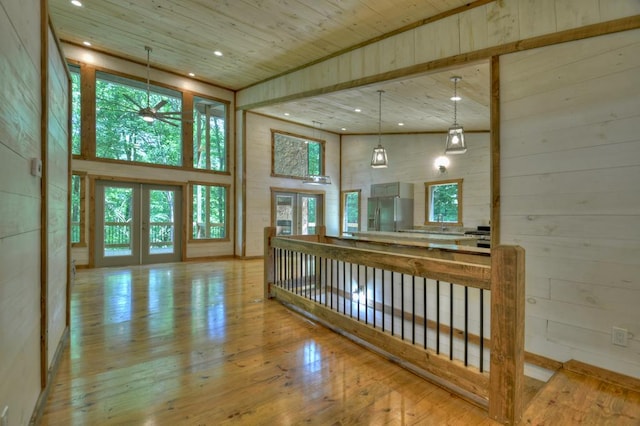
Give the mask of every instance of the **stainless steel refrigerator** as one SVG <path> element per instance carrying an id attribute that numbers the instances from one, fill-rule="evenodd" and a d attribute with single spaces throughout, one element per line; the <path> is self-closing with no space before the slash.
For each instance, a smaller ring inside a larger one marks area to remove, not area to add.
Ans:
<path id="1" fill-rule="evenodd" d="M 368 199 L 368 231 L 379 231 L 396 232 L 403 229 L 409 229 L 413 228 L 413 199 L 405 198 L 401 198 L 397 196 L 386 196 L 384 197 L 372 197 Z"/>

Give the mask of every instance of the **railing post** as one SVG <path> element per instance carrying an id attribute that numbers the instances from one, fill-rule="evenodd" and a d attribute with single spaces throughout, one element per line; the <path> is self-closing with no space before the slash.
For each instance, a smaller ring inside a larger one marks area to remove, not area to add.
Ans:
<path id="1" fill-rule="evenodd" d="M 271 284 L 275 281 L 274 254 L 271 245 L 271 238 L 276 235 L 276 227 L 265 227 L 264 231 L 264 295 L 265 299 L 272 297 L 270 289 Z"/>
<path id="2" fill-rule="evenodd" d="M 325 242 L 326 232 L 326 226 L 322 225 L 317 227 L 318 242 L 323 243 Z"/>
<path id="3" fill-rule="evenodd" d="M 500 423 L 513 425 L 519 422 L 523 411 L 524 367 L 525 269 L 525 253 L 523 248 L 518 246 L 499 246 L 492 249 L 491 256 L 492 261 L 491 284 L 491 344 L 489 399 L 489 416 Z"/>

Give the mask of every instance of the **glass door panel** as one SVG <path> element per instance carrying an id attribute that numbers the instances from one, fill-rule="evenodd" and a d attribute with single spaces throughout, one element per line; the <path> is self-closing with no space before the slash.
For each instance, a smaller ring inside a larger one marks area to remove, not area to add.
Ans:
<path id="1" fill-rule="evenodd" d="M 143 185 L 142 189 L 143 207 L 141 228 L 142 234 L 142 263 L 153 263 L 177 261 L 181 260 L 180 253 L 180 233 L 176 224 L 181 223 L 180 216 L 181 189 L 177 187 L 167 187 L 147 185 Z"/>
<path id="2" fill-rule="evenodd" d="M 135 183 L 96 181 L 96 223 L 94 260 L 95 266 L 120 266 L 181 261 L 181 208 L 182 192 L 180 187 L 151 185 Z"/>
<path id="3" fill-rule="evenodd" d="M 273 210 L 275 217 L 273 222 L 276 228 L 276 235 L 312 235 L 317 233 L 317 227 L 322 225 L 323 216 L 322 203 L 323 195 L 319 194 L 288 192 L 274 192 L 273 199 L 275 206 Z"/>

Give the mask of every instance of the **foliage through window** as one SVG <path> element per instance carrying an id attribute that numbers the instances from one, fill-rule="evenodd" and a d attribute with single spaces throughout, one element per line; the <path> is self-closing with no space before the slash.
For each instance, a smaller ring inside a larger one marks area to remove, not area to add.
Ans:
<path id="1" fill-rule="evenodd" d="M 226 132 L 226 104 L 202 98 L 194 97 L 194 113 L 193 136 L 194 168 L 217 171 L 227 171 Z"/>
<path id="2" fill-rule="evenodd" d="M 145 84 L 137 81 L 97 71 L 96 76 L 96 157 L 126 161 L 177 166 L 182 165 L 182 146 L 181 121 L 175 120 L 176 124 L 156 120 L 150 123 L 143 120 L 136 112 L 141 107 L 154 106 L 163 100 L 167 102 L 160 111 L 182 111 L 181 93 L 151 85 L 148 98 Z"/>
<path id="3" fill-rule="evenodd" d="M 303 178 L 309 175 L 324 175 L 324 141 L 272 130 L 272 175 L 277 176 L 295 178 Z"/>
<path id="4" fill-rule="evenodd" d="M 81 155 L 81 95 L 80 72 L 79 67 L 73 65 L 69 65 L 69 69 L 71 74 L 71 102 L 72 100 L 71 122 L 72 155 Z"/>
<path id="5" fill-rule="evenodd" d="M 361 193 L 360 189 L 355 191 L 344 191 L 342 194 L 342 206 L 343 210 L 342 227 L 342 232 L 345 233 L 355 232 L 359 231 L 360 215 L 360 197 Z"/>
<path id="6" fill-rule="evenodd" d="M 426 224 L 440 224 L 444 223 L 462 226 L 462 179 L 456 179 L 454 180 L 448 180 L 425 183 L 426 195 Z"/>
<path id="7" fill-rule="evenodd" d="M 85 244 L 84 232 L 85 192 L 84 174 L 79 174 L 73 173 L 71 179 L 71 208 L 70 212 L 71 232 L 71 243 L 76 246 Z"/>
<path id="8" fill-rule="evenodd" d="M 202 184 L 192 184 L 192 222 L 193 220 L 192 235 L 192 239 L 227 239 L 227 208 L 228 188 L 225 186 L 221 186 Z"/>

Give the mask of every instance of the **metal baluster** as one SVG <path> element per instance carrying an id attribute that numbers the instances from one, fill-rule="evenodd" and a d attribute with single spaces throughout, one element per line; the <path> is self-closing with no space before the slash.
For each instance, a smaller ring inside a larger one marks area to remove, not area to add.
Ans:
<path id="1" fill-rule="evenodd" d="M 381 308 L 382 314 L 382 330 L 384 333 L 385 329 L 385 298 L 385 271 L 383 268 L 381 271 L 381 300 L 382 310 Z"/>
<path id="2" fill-rule="evenodd" d="M 375 330 L 376 326 L 376 268 L 373 268 L 373 280 L 372 284 L 373 288 L 373 307 L 372 311 L 373 319 L 373 327 Z"/>
<path id="3" fill-rule="evenodd" d="M 365 318 L 365 324 L 368 324 L 368 296 L 367 298 L 368 290 L 368 268 L 365 264 L 365 273 L 364 298 Z"/>
<path id="4" fill-rule="evenodd" d="M 436 333 L 436 353 L 439 354 L 440 352 L 440 282 L 438 279 L 436 282 L 436 328 L 437 326 Z"/>
<path id="5" fill-rule="evenodd" d="M 347 295 L 346 288 L 347 284 L 346 267 L 346 262 L 343 262 L 343 296 L 342 294 L 343 300 L 343 314 L 346 314 L 346 293 Z"/>
<path id="6" fill-rule="evenodd" d="M 449 331 L 450 343 L 450 348 L 449 346 L 450 352 L 450 360 L 453 360 L 453 285 L 454 284 L 450 283 L 450 327 Z"/>
<path id="7" fill-rule="evenodd" d="M 483 289 L 479 289 L 480 293 L 480 348 L 479 361 L 480 363 L 479 368 L 480 372 L 484 371 L 483 361 L 484 357 L 484 302 L 483 304 L 484 298 L 484 293 Z"/>
<path id="8" fill-rule="evenodd" d="M 401 339 L 404 340 L 405 338 L 405 310 L 404 312 L 405 306 L 404 285 L 404 281 L 405 273 L 401 274 Z"/>
<path id="9" fill-rule="evenodd" d="M 415 320 L 416 318 L 415 303 L 415 276 L 412 276 L 412 344 L 416 345 L 415 344 L 415 328 L 416 324 Z"/>
<path id="10" fill-rule="evenodd" d="M 394 276 L 395 276 L 393 272 L 391 272 L 391 334 L 393 337 L 395 330 L 395 297 L 394 299 L 395 287 Z"/>
<path id="11" fill-rule="evenodd" d="M 464 353 L 464 365 L 468 367 L 468 288 L 466 285 L 464 288 L 465 305 L 464 326 L 464 346 L 465 344 Z"/>
<path id="12" fill-rule="evenodd" d="M 327 293 L 328 289 L 327 272 L 327 258 L 323 258 L 325 276 L 324 281 L 325 281 L 324 284 L 324 305 L 327 306 Z M 323 282 L 321 278 L 321 283 Z M 322 273 L 322 269 L 321 267 L 321 271 Z"/>
<path id="13" fill-rule="evenodd" d="M 424 337 L 423 348 L 427 350 L 427 346 L 428 332 L 427 334 L 428 326 L 428 322 L 427 299 L 427 279 L 423 277 L 423 304 L 424 302 L 423 309 L 423 331 Z"/>
<path id="14" fill-rule="evenodd" d="M 358 296 L 356 308 L 357 308 L 357 320 L 360 321 L 360 268 L 361 270 L 360 265 L 359 263 L 357 266 L 357 273 L 358 291 L 357 296 Z"/>

